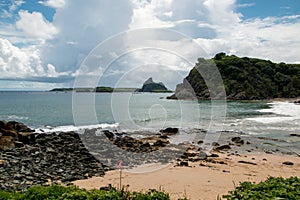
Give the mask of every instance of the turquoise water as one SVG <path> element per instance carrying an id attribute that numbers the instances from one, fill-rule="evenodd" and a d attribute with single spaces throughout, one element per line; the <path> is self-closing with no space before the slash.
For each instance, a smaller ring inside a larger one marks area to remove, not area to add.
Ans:
<path id="1" fill-rule="evenodd" d="M 178 101 L 165 99 L 169 94 L 146 93 L 142 94 L 120 93 L 98 93 L 94 94 L 84 93 L 77 93 L 76 99 L 79 97 L 83 99 L 90 97 L 94 99 L 94 103 L 89 101 L 82 101 L 76 105 L 72 104 L 74 98 L 72 93 L 36 92 L 0 92 L 0 119 L 9 121 L 14 120 L 22 122 L 35 129 L 64 128 L 61 130 L 76 129 L 72 109 L 84 116 L 85 125 L 104 126 L 110 126 L 125 130 L 154 129 L 155 131 L 168 126 L 179 127 L 184 129 L 199 128 L 206 129 L 210 128 L 217 131 L 222 130 L 229 130 L 251 135 L 266 135 L 278 138 L 288 138 L 290 133 L 300 133 L 300 106 L 285 102 L 276 102 L 270 103 L 262 101 L 226 101 L 226 112 L 225 121 L 212 119 L 212 107 L 222 106 L 217 103 L 213 105 L 210 101 Z M 95 110 L 96 122 L 91 118 L 89 110 Z"/>

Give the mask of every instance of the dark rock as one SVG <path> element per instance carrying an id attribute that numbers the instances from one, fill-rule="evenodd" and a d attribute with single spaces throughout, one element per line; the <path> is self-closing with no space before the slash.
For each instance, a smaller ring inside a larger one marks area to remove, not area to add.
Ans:
<path id="1" fill-rule="evenodd" d="M 239 137 L 234 137 L 230 140 L 233 142 L 240 145 L 244 144 L 244 140 L 243 140 Z"/>
<path id="2" fill-rule="evenodd" d="M 288 165 L 294 165 L 294 163 L 289 161 L 286 161 L 281 164 Z"/>
<path id="3" fill-rule="evenodd" d="M 212 146 L 217 147 L 215 146 L 220 146 L 220 144 L 216 142 L 214 142 L 213 141 Z"/>
<path id="4" fill-rule="evenodd" d="M 202 151 L 200 151 L 199 154 L 199 159 L 202 160 L 206 160 L 207 159 L 207 155 L 206 152 Z"/>
<path id="5" fill-rule="evenodd" d="M 296 104 L 300 104 L 300 100 L 297 100 L 293 102 Z"/>
<path id="6" fill-rule="evenodd" d="M 140 147 L 141 148 L 147 148 L 151 147 L 150 143 L 146 142 L 147 143 L 143 143 Z"/>
<path id="7" fill-rule="evenodd" d="M 168 128 L 160 130 L 160 132 L 166 135 L 173 135 L 178 133 L 179 131 L 179 129 L 178 128 L 174 128 L 168 127 Z"/>
<path id="8" fill-rule="evenodd" d="M 221 151 L 231 150 L 230 149 L 232 148 L 228 145 L 222 145 L 217 147 L 214 149 Z"/>
<path id="9" fill-rule="evenodd" d="M 113 140 L 114 138 L 114 134 L 111 132 L 107 130 L 104 130 L 103 132 L 106 137 L 110 140 Z"/>
<path id="10" fill-rule="evenodd" d="M 14 121 L 10 121 L 6 123 L 9 124 L 15 131 L 20 132 L 33 132 L 35 131 L 31 129 L 22 123 Z"/>
<path id="11" fill-rule="evenodd" d="M 294 134 L 290 134 L 291 137 L 300 137 L 300 134 L 296 134 L 292 133 Z M 300 101 L 300 100 L 299 99 L 299 101 Z"/>
<path id="12" fill-rule="evenodd" d="M 207 157 L 219 157 L 219 155 L 217 154 L 212 154 Z"/>
<path id="13" fill-rule="evenodd" d="M 240 160 L 239 162 L 238 160 L 238 163 L 247 164 L 253 165 L 257 165 L 257 164 L 252 162 Z"/>
<path id="14" fill-rule="evenodd" d="M 157 140 L 153 145 L 153 146 L 164 147 L 169 143 L 169 142 L 161 140 Z"/>
<path id="15" fill-rule="evenodd" d="M 35 134 L 34 134 L 31 132 L 19 132 L 18 135 L 18 141 L 19 141 L 25 144 L 33 144 L 35 141 Z"/>
<path id="16" fill-rule="evenodd" d="M 184 152 L 184 155 L 187 157 L 194 157 L 198 155 L 196 152 Z"/>
<path id="17" fill-rule="evenodd" d="M 184 166 L 188 167 L 189 165 L 187 161 L 181 161 L 179 164 L 179 166 Z"/>
<path id="18" fill-rule="evenodd" d="M 166 135 L 160 135 L 159 138 L 163 139 L 167 139 L 170 138 Z"/>

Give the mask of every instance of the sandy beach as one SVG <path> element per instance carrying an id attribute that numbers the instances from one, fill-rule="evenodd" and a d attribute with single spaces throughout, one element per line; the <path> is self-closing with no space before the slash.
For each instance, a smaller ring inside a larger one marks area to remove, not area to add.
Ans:
<path id="1" fill-rule="evenodd" d="M 143 170 L 142 168 L 134 170 L 130 172 L 123 171 L 122 176 L 122 185 L 127 186 L 129 190 L 140 191 L 147 191 L 150 189 L 164 190 L 170 194 L 171 199 L 176 199 L 184 197 L 194 200 L 198 199 L 209 200 L 217 199 L 217 197 L 226 194 L 241 182 L 245 181 L 258 182 L 265 180 L 269 176 L 280 176 L 285 177 L 296 176 L 300 177 L 300 157 L 288 155 L 259 153 L 251 154 L 234 154 L 216 153 L 220 156 L 209 160 L 211 162 L 201 161 L 190 163 L 188 167 L 170 165 L 159 170 L 146 173 L 134 173 Z M 111 184 L 116 187 L 119 187 L 119 178 L 120 174 L 119 170 L 114 170 L 106 173 L 105 177 L 96 177 L 85 180 L 78 180 L 73 183 L 79 187 L 89 189 L 98 188 Z M 282 164 L 287 161 L 292 165 Z"/>

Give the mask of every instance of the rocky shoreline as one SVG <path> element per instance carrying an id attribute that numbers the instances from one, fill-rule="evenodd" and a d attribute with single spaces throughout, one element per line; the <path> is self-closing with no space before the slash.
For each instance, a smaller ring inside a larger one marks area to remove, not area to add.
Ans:
<path id="1" fill-rule="evenodd" d="M 245 135 L 229 132 L 223 132 L 218 141 L 213 143 L 213 152 L 208 152 L 200 146 L 206 144 L 204 139 L 207 131 L 200 129 L 191 129 L 191 134 L 197 134 L 197 138 L 192 142 L 184 142 L 177 144 L 172 143 L 172 137 L 178 136 L 180 131 L 176 128 L 167 128 L 158 132 L 144 132 L 122 133 L 106 130 L 86 130 L 80 134 L 73 132 L 51 133 L 36 133 L 22 123 L 0 121 L 0 189 L 7 190 L 24 190 L 33 185 L 48 185 L 52 183 L 61 183 L 68 184 L 75 180 L 79 180 L 86 179 L 91 177 L 104 176 L 106 171 L 117 168 L 120 160 L 122 160 L 124 168 L 132 168 L 140 165 L 156 163 L 161 164 L 168 164 L 173 163 L 174 166 L 183 166 L 187 167 L 194 163 L 199 163 L 203 166 L 210 166 L 206 163 L 213 163 L 218 162 L 218 153 L 223 153 L 237 155 L 244 152 L 249 153 L 263 152 L 269 154 L 290 154 L 299 155 L 288 150 L 278 148 L 274 143 L 287 143 L 284 141 L 261 137 L 248 137 Z M 290 135 L 293 137 L 299 136 Z"/>
<path id="2" fill-rule="evenodd" d="M 2 125 L 0 141 L 2 141 L 2 148 L 0 151 L 0 171 L 1 175 L 0 180 L 0 189 L 7 190 L 24 190 L 33 185 L 48 185 L 52 183 L 63 183 L 67 184 L 74 180 L 85 179 L 94 176 L 103 176 L 105 172 L 108 168 L 93 157 L 84 146 L 77 133 L 72 132 L 55 134 L 57 133 L 47 134 L 34 134 L 34 132 L 27 132 L 27 140 L 22 140 L 15 138 L 14 144 L 9 144 L 5 141 L 8 146 L 4 146 L 3 141 L 3 137 L 6 139 L 3 135 L 5 132 Z M 22 134 L 21 132 L 17 132 L 17 135 Z M 32 138 L 29 141 L 28 138 Z"/>

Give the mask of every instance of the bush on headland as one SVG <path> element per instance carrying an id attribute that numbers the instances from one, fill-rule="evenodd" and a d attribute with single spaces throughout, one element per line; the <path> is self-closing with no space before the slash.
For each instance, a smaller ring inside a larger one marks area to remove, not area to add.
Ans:
<path id="1" fill-rule="evenodd" d="M 270 61 L 256 58 L 240 57 L 233 55 L 227 55 L 224 53 L 218 53 L 214 58 L 210 59 L 199 58 L 195 66 L 190 72 L 188 76 L 183 81 L 183 83 L 177 85 L 175 94 L 169 97 L 171 99 L 188 99 L 192 98 L 205 99 L 213 99 L 222 98 L 224 89 L 226 92 L 227 99 L 240 100 L 254 100 L 280 98 L 293 98 L 300 97 L 300 64 L 275 63 Z M 219 71 L 223 81 L 218 81 L 218 71 Z M 202 76 L 206 76 L 206 81 Z M 210 89 L 207 88 L 211 85 Z M 213 69 L 218 69 L 217 71 Z"/>
<path id="2" fill-rule="evenodd" d="M 282 199 L 295 200 L 300 200 L 300 179 L 297 177 L 292 177 L 285 179 L 281 177 L 276 178 L 274 177 L 270 177 L 265 181 L 257 184 L 249 182 L 244 182 L 239 185 L 234 191 L 230 191 L 228 195 L 224 195 L 223 198 L 230 200 L 255 200 L 259 199 L 268 200 Z"/>

